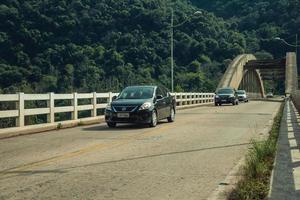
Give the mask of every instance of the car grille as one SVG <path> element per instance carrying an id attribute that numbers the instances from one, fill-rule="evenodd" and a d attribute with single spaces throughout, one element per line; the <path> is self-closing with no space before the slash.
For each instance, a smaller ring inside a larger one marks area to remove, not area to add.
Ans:
<path id="1" fill-rule="evenodd" d="M 223 96 L 224 95 L 220 96 L 221 99 L 225 99 L 229 98 L 229 95 L 225 95 Z"/>
<path id="2" fill-rule="evenodd" d="M 114 111 L 119 112 L 131 112 L 135 111 L 138 106 L 113 106 Z"/>

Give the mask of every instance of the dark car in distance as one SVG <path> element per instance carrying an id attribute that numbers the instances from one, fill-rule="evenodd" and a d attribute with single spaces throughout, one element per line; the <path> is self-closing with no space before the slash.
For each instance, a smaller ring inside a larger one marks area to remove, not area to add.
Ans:
<path id="1" fill-rule="evenodd" d="M 215 106 L 221 105 L 223 104 L 227 104 L 238 105 L 239 103 L 239 102 L 236 90 L 228 87 L 229 88 L 219 88 L 216 93 L 215 98 Z"/>
<path id="2" fill-rule="evenodd" d="M 117 97 L 114 97 L 112 102 L 108 104 L 105 110 L 105 121 L 109 127 L 116 127 L 117 123 L 130 123 L 147 124 L 151 127 L 155 127 L 159 120 L 167 119 L 169 122 L 173 122 L 175 120 L 176 106 L 175 98 L 171 96 L 167 89 L 163 87 L 159 86 L 129 86 L 124 89 Z"/>

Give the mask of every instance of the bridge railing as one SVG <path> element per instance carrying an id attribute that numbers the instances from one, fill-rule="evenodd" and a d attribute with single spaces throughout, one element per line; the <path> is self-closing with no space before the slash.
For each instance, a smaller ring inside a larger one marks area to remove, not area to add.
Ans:
<path id="1" fill-rule="evenodd" d="M 29 125 L 33 125 L 37 123 L 58 123 L 60 122 L 92 118 L 96 118 L 103 115 L 103 111 L 107 104 L 112 101 L 112 97 L 119 94 L 117 93 L 97 93 L 83 93 L 61 94 L 50 93 L 46 94 L 26 94 L 22 93 L 16 94 L 0 94 L 0 127 L 3 128 L 7 128 L 1 124 L 3 124 L 5 120 L 13 123 L 13 127 L 23 127 Z M 171 93 L 175 97 L 178 108 L 214 103 L 214 93 Z M 35 118 L 34 124 L 30 123 L 28 119 L 37 116 L 43 116 L 44 121 L 40 122 Z M 61 117 L 60 114 L 68 114 L 68 117 Z M 2 106 L 4 105 L 11 105 L 9 106 Z"/>

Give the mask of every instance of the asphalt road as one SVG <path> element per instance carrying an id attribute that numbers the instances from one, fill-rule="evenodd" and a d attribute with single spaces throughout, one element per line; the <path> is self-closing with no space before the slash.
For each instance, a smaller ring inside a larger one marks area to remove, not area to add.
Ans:
<path id="1" fill-rule="evenodd" d="M 104 124 L 74 128 L 0 140 L 0 200 L 17 199 L 92 199 L 145 200 L 150 199 L 157 200 L 176 199 L 181 200 L 198 199 L 206 199 L 219 185 L 230 171 L 246 153 L 251 139 L 261 137 L 269 125 L 273 115 L 280 106 L 279 102 L 264 102 L 256 101 L 236 106 L 228 106 L 216 107 L 212 106 L 189 109 L 178 112 L 176 122 L 172 123 L 162 122 L 155 128 L 149 128 L 141 126 L 121 125 L 114 129 L 110 129 Z"/>

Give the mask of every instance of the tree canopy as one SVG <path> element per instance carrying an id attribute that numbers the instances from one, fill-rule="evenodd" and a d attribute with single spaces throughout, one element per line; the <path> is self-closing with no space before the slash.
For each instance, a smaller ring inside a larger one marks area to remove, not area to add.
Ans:
<path id="1" fill-rule="evenodd" d="M 2 0 L 0 6 L 0 93 L 29 92 L 89 92 L 93 91 L 102 92 L 112 90 L 116 91 L 127 85 L 158 83 L 170 88 L 170 26 L 171 8 L 174 8 L 175 24 L 185 23 L 174 29 L 175 87 L 177 91 L 210 91 L 214 90 L 229 61 L 237 55 L 246 52 L 256 53 L 262 56 L 281 56 L 285 49 L 278 51 L 279 44 L 271 40 L 275 36 L 287 37 L 298 31 L 300 22 L 297 11 L 299 7 L 299 1 L 277 0 L 273 1 L 225 0 L 208 1 L 204 0 L 124 0 L 120 1 L 106 0 L 46 0 L 40 1 Z M 193 15 L 199 8 L 204 9 L 201 15 Z"/>

